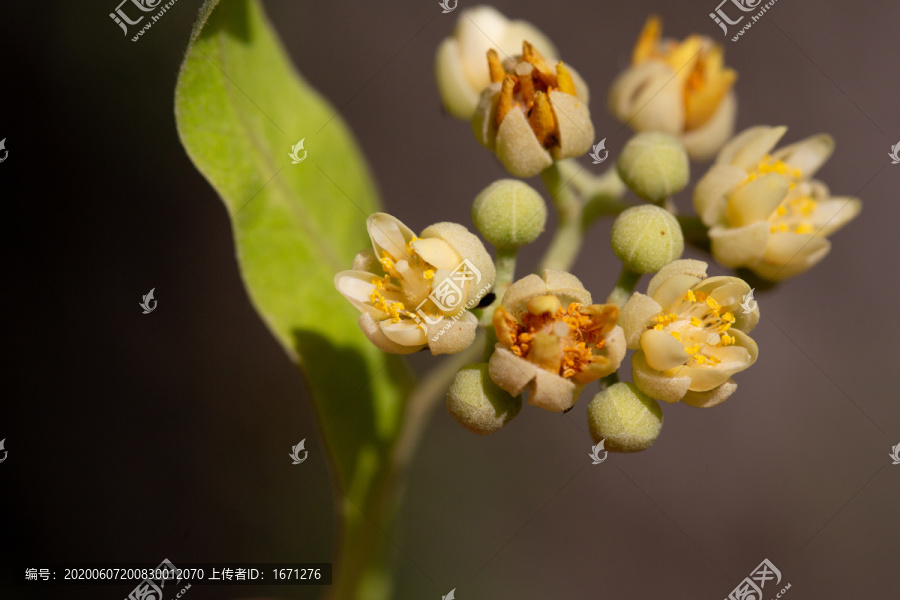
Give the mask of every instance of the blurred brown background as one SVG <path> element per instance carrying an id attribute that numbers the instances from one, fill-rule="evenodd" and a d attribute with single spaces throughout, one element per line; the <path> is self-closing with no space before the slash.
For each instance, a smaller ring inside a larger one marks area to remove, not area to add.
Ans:
<path id="1" fill-rule="evenodd" d="M 334 528 L 329 476 L 303 382 L 251 307 L 237 272 L 226 210 L 186 157 L 175 132 L 172 99 L 176 75 L 199 0 L 180 0 L 135 44 L 108 17 L 117 1 L 4 3 L 1 25 L 0 132 L 10 156 L 0 167 L 6 283 L 3 296 L 6 363 L 0 430 L 10 456 L 0 467 L 0 537 L 5 554 L 1 598 L 120 598 L 130 587 L 32 589 L 9 585 L 11 561 L 330 561 Z M 590 466 L 585 398 L 565 417 L 527 407 L 510 426 L 488 439 L 471 436 L 440 409 L 432 421 L 413 469 L 397 532 L 397 598 L 439 598 L 453 587 L 461 600 L 496 598 L 723 598 L 766 557 L 782 571 L 789 598 L 900 598 L 900 466 L 891 466 L 888 452 L 900 439 L 896 302 L 900 171 L 886 156 L 900 136 L 897 3 L 780 0 L 736 44 L 725 38 L 726 62 L 738 70 L 739 129 L 756 124 L 786 124 L 788 143 L 824 130 L 837 138 L 837 151 L 819 174 L 836 194 L 862 197 L 863 214 L 833 238 L 833 253 L 814 271 L 758 296 L 763 318 L 754 334 L 762 353 L 731 400 L 711 411 L 666 405 L 664 432 L 650 451 Z M 342 112 L 369 157 L 387 209 L 416 230 L 438 220 L 468 224 L 471 199 L 505 171 L 473 140 L 469 127 L 442 114 L 433 79 L 433 53 L 459 14 L 442 15 L 436 2 L 266 1 L 265 6 L 299 70 Z M 626 62 L 646 15 L 658 11 L 669 35 L 722 34 L 708 16 L 718 1 L 542 2 L 524 0 L 494 3 L 504 14 L 536 23 L 591 85 L 593 121 L 613 160 L 630 134 L 605 112 L 605 89 Z M 595 225 L 574 271 L 599 298 L 613 286 L 618 267 L 608 244 L 609 221 Z M 320 588 L 267 588 L 256 592 L 286 598 L 318 598 Z M 189 598 L 246 597 L 251 590 L 191 588 Z M 286 454 L 303 437 L 311 458 L 293 468 Z M 550 238 L 545 233 L 521 260 L 526 273 Z M 159 308 L 143 316 L 137 303 L 154 286 Z M 435 359 L 416 356 L 414 366 L 427 369 Z M 365 227 L 363 219 L 335 227 Z"/>

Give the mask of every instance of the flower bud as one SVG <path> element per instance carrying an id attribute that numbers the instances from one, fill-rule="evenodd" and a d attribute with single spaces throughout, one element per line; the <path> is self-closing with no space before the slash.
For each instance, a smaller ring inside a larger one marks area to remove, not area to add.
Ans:
<path id="1" fill-rule="evenodd" d="M 637 452 L 649 448 L 659 435 L 663 421 L 662 411 L 658 403 L 641 392 L 632 383 L 616 383 L 596 395 L 589 404 L 588 411 L 589 428 L 594 442 L 605 440 L 604 446 L 606 450 L 617 452 Z"/>
<path id="2" fill-rule="evenodd" d="M 464 427 L 470 431 L 479 435 L 487 435 L 500 429 L 517 415 L 523 406 L 521 396 L 514 397 L 500 388 L 490 379 L 487 363 L 472 363 L 461 368 L 457 373 L 450 387 L 446 398 L 447 408 L 451 415 Z"/>
<path id="3" fill-rule="evenodd" d="M 472 218 L 476 227 L 485 239 L 497 248 L 514 249 L 534 241 L 544 229 L 547 216 L 547 209 L 545 201 L 537 191 L 527 184 L 514 179 L 502 179 L 491 184 L 476 197 L 472 209 Z"/>
<path id="4" fill-rule="evenodd" d="M 640 197 L 651 202 L 659 203 L 683 189 L 689 181 L 689 160 L 684 148 L 677 138 L 663 133 L 648 132 L 635 135 L 626 144 L 617 162 L 618 171 L 623 181 Z"/>
<path id="5" fill-rule="evenodd" d="M 612 228 L 611 239 L 613 251 L 626 267 L 632 271 L 643 274 L 656 272 L 669 263 L 681 257 L 684 247 L 683 233 L 676 218 L 665 209 L 651 205 L 643 205 L 627 209 L 618 216 Z"/>

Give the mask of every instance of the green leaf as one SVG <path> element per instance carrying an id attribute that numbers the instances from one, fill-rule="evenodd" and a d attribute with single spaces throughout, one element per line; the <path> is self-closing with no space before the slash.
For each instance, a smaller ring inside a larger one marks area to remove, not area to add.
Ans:
<path id="1" fill-rule="evenodd" d="M 257 0 L 209 0 L 202 8 L 176 85 L 175 108 L 179 136 L 192 161 L 220 195 L 231 218 L 241 272 L 250 298 L 269 329 L 305 372 L 342 489 L 353 503 L 364 508 L 382 476 L 400 424 L 409 378 L 403 361 L 384 354 L 369 343 L 357 326 L 358 311 L 333 288 L 334 273 L 349 268 L 356 253 L 371 246 L 365 227 L 365 217 L 379 209 L 377 194 L 362 153 L 338 113 L 294 69 Z M 292 164 L 289 153 L 302 138 L 307 155 L 299 164 Z"/>

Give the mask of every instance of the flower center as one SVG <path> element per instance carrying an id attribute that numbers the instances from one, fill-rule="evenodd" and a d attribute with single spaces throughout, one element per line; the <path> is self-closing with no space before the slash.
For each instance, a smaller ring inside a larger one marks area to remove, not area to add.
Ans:
<path id="1" fill-rule="evenodd" d="M 555 295 L 533 297 L 526 305 L 526 310 L 518 319 L 501 306 L 494 314 L 494 325 L 499 341 L 517 356 L 566 378 L 582 376 L 596 365 L 606 365 L 608 359 L 595 353 L 605 347 L 606 342 L 605 335 L 613 329 L 618 318 L 618 308 L 613 305 L 591 305 L 586 307 L 578 303 L 571 303 L 565 309 Z"/>
<path id="2" fill-rule="evenodd" d="M 576 92 L 572 77 L 562 61 L 556 62 L 555 71 L 551 70 L 545 59 L 528 41 L 524 41 L 522 56 L 509 60 L 505 66 L 495 49 L 491 49 L 486 53 L 492 83 L 502 82 L 501 89 L 494 118 L 498 128 L 506 116 L 514 107 L 524 113 L 538 140 L 545 147 L 551 147 L 559 144 L 559 135 L 558 124 L 552 109 L 549 93 L 556 90 L 575 96 Z"/>
<path id="3" fill-rule="evenodd" d="M 683 344 L 684 349 L 691 357 L 687 364 L 693 366 L 706 364 L 713 365 L 719 364 L 721 360 L 715 356 L 715 349 L 735 344 L 735 338 L 726 333 L 735 322 L 734 314 L 726 310 L 713 298 L 704 292 L 689 290 L 671 313 L 662 313 L 653 318 L 654 324 L 647 327 L 667 333 Z"/>
<path id="4" fill-rule="evenodd" d="M 370 293 L 369 299 L 373 307 L 389 315 L 392 322 L 396 323 L 405 317 L 415 319 L 418 327 L 424 330 L 425 328 L 420 319 L 416 318 L 406 306 L 407 300 L 413 305 L 431 292 L 431 283 L 435 274 L 435 268 L 424 260 L 415 250 L 411 244 L 420 238 L 414 236 L 406 245 L 406 255 L 412 262 L 405 260 L 400 261 L 384 250 L 379 261 L 385 273 L 384 278 L 375 277 L 370 281 L 374 287 Z M 429 301 L 423 307 L 426 313 L 438 315 L 439 311 Z"/>
<path id="5" fill-rule="evenodd" d="M 809 220 L 817 208 L 817 203 L 812 197 L 806 195 L 783 200 L 767 218 L 772 233 L 795 233 L 804 234 L 813 233 L 815 229 Z M 767 154 L 748 175 L 745 184 L 770 173 L 776 173 L 782 176 L 788 183 L 789 190 L 793 190 L 802 181 L 803 171 Z"/>

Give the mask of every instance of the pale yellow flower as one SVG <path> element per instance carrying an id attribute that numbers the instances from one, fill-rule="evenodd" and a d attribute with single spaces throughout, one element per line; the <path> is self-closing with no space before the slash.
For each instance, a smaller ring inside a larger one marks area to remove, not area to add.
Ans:
<path id="1" fill-rule="evenodd" d="M 428 347 L 433 354 L 456 353 L 470 346 L 476 334 L 477 320 L 470 311 L 492 287 L 496 273 L 492 260 L 480 240 L 463 226 L 453 223 L 438 223 L 427 228 L 418 236 L 395 217 L 382 213 L 375 213 L 368 218 L 367 227 L 374 249 L 358 253 L 351 270 L 338 273 L 334 280 L 336 289 L 361 311 L 359 325 L 368 338 L 379 348 L 389 353 L 406 354 Z"/>
<path id="2" fill-rule="evenodd" d="M 756 360 L 758 353 L 757 344 L 747 335 L 760 319 L 758 306 L 747 312 L 740 305 L 751 289 L 747 283 L 736 277 L 706 277 L 707 263 L 685 259 L 672 262 L 658 272 L 649 283 L 647 294 L 635 293 L 623 307 L 620 320 L 628 347 L 639 351 L 632 358 L 633 379 L 636 386 L 648 396 L 670 403 L 681 401 L 696 407 L 713 407 L 729 397 L 737 387 L 731 376 L 750 367 Z"/>
<path id="3" fill-rule="evenodd" d="M 435 63 L 437 83 L 444 107 L 452 116 L 471 121 L 482 91 L 492 82 L 484 55 L 492 48 L 499 52 L 501 56 L 513 55 L 521 49 L 523 41 L 527 39 L 546 56 L 556 56 L 556 50 L 548 39 L 533 25 L 525 21 L 508 19 L 492 7 L 481 5 L 460 11 L 456 27 L 452 36 L 445 38 L 438 48 Z"/>
<path id="4" fill-rule="evenodd" d="M 691 157 L 696 160 L 710 159 L 732 134 L 736 115 L 736 101 L 732 88 L 738 73 L 724 65 L 722 47 L 707 36 L 693 35 L 681 42 L 670 39 L 662 39 L 662 25 L 658 16 L 650 16 L 647 21 L 632 53 L 632 65 L 617 78 L 612 87 L 609 98 L 610 109 L 615 117 L 638 132 L 651 131 L 667 133 L 678 137 Z"/>
<path id="5" fill-rule="evenodd" d="M 592 304 L 591 295 L 576 277 L 565 272 L 546 270 L 543 277 L 530 275 L 512 284 L 507 290 L 494 316 L 494 326 L 498 341 L 489 363 L 489 374 L 496 384 L 513 396 L 519 396 L 526 388 L 529 392 L 529 403 L 550 411 L 564 411 L 573 407 L 586 384 L 616 371 L 626 352 L 622 329 L 617 324 L 618 308 L 611 304 L 600 305 Z"/>
<path id="6" fill-rule="evenodd" d="M 589 95 L 587 86 L 575 70 L 561 61 L 548 61 L 530 41 L 523 41 L 521 55 L 504 57 L 492 49 L 487 52 L 487 62 L 492 83 L 483 91 L 472 121 L 473 130 L 478 141 L 495 153 L 510 173 L 523 178 L 536 175 L 555 161 L 580 156 L 590 150 L 595 136 L 588 105 Z"/>
<path id="7" fill-rule="evenodd" d="M 798 275 L 822 260 L 832 246 L 827 237 L 855 217 L 862 208 L 858 199 L 847 197 L 832 197 L 824 183 L 811 178 L 833 151 L 834 142 L 829 135 L 816 135 L 778 150 L 773 149 L 785 132 L 785 127 L 758 126 L 745 130 L 724 146 L 711 169 L 697 184 L 693 199 L 695 210 L 708 227 L 713 256 L 724 266 L 749 268 L 763 278 L 776 282 Z"/>

